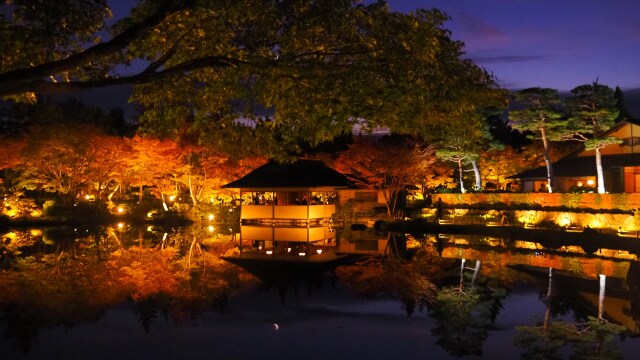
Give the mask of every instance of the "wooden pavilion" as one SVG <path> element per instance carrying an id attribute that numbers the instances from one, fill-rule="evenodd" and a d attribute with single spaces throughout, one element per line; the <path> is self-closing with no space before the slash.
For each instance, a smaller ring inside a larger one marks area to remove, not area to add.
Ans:
<path id="1" fill-rule="evenodd" d="M 306 259 L 312 255 L 316 258 L 321 258 L 324 250 L 328 246 L 335 245 L 335 232 L 331 225 L 338 201 L 338 190 L 354 187 L 344 175 L 316 160 L 301 160 L 291 163 L 278 163 L 272 160 L 241 178 L 222 187 L 239 189 L 241 202 L 241 215 L 240 248 L 242 253 L 260 255 L 268 255 L 273 258 L 295 256 Z"/>

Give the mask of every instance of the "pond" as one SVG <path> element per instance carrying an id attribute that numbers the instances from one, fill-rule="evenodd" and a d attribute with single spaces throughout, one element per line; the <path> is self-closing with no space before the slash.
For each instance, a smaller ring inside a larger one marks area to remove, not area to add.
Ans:
<path id="1" fill-rule="evenodd" d="M 313 253 L 269 260 L 259 256 L 270 245 L 262 243 L 238 253 L 236 230 L 223 224 L 171 229 L 119 225 L 89 229 L 67 228 L 16 230 L 3 234 L 0 254 L 0 353 L 3 359 L 168 359 L 172 358 L 269 359 L 392 359 L 479 359 L 582 358 L 600 353 L 600 358 L 636 359 L 640 354 L 640 268 L 635 254 L 606 248 L 589 255 L 574 245 L 549 250 L 536 243 L 488 237 L 435 234 L 413 237 L 408 235 L 339 230 L 332 244 L 315 245 Z"/>

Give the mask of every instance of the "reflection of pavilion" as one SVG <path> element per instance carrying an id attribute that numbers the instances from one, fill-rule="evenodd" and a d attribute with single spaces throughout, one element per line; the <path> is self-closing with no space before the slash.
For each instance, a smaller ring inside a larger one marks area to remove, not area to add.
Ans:
<path id="1" fill-rule="evenodd" d="M 331 250 L 336 246 L 336 233 L 331 226 L 332 218 L 336 211 L 337 191 L 351 186 L 346 177 L 319 161 L 309 160 L 299 160 L 293 163 L 285 164 L 269 162 L 241 178 L 224 186 L 226 188 L 239 188 L 241 201 L 240 257 L 247 258 L 297 261 L 327 261 L 336 257 L 335 252 Z"/>

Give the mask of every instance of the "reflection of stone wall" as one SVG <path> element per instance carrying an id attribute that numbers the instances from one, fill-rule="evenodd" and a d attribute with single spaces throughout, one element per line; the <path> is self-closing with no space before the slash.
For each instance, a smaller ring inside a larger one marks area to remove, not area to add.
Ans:
<path id="1" fill-rule="evenodd" d="M 589 194 L 567 193 L 475 193 L 471 194 L 433 194 L 434 203 L 440 197 L 443 203 L 450 205 L 455 205 L 462 204 L 466 205 L 491 204 L 503 204 L 507 206 L 514 206 L 520 204 L 524 204 L 528 206 L 553 207 L 564 207 L 580 209 L 611 210 L 611 209 L 632 211 L 640 208 L 640 193 L 614 194 Z"/>
<path id="2" fill-rule="evenodd" d="M 514 218 L 518 223 L 541 224 L 553 225 L 561 227 L 577 226 L 582 227 L 588 226 L 597 229 L 609 229 L 616 230 L 621 227 L 624 230 L 637 230 L 637 225 L 634 216 L 627 214 L 598 214 L 570 212 L 562 212 L 527 210 L 514 211 Z"/>

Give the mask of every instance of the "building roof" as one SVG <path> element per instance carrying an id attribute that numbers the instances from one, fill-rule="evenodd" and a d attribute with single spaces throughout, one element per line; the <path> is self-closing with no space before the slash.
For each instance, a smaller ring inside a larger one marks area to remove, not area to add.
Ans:
<path id="1" fill-rule="evenodd" d="M 578 156 L 585 151 L 583 144 L 559 160 L 553 163 L 553 177 L 581 177 L 594 176 L 596 173 L 595 156 Z M 640 166 L 640 155 L 632 153 L 630 154 L 602 155 L 602 164 L 603 168 L 631 166 Z M 508 177 L 518 179 L 547 179 L 547 173 L 546 166 L 537 167 Z M 602 136 L 608 136 L 626 126 L 636 124 L 634 121 L 627 121 L 623 120 L 615 124 L 609 129 L 602 134 Z"/>
<path id="2" fill-rule="evenodd" d="M 254 170 L 241 178 L 223 186 L 223 188 L 235 188 L 261 190 L 278 189 L 297 189 L 320 188 L 332 188 L 332 189 L 353 187 L 353 185 L 344 175 L 333 169 L 327 166 L 323 162 L 316 160 L 311 160 L 301 159 L 291 163 L 279 163 L 274 161 L 270 161 Z"/>
<path id="3" fill-rule="evenodd" d="M 595 161 L 595 156 L 581 156 L 577 157 L 566 157 L 552 164 L 554 177 L 580 177 L 595 176 L 596 172 Z M 602 164 L 603 168 L 631 166 L 640 166 L 640 154 L 619 154 L 617 155 L 602 155 Z M 511 176 L 508 178 L 525 179 L 547 179 L 547 171 L 545 165 L 537 168 L 531 169 Z"/>

